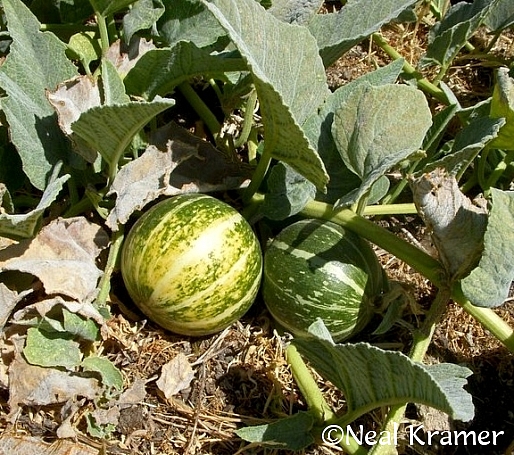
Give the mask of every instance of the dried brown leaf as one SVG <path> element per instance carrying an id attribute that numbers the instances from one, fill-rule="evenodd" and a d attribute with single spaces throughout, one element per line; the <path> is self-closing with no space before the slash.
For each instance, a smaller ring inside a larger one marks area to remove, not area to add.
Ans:
<path id="1" fill-rule="evenodd" d="M 102 228 L 81 217 L 65 219 L 57 219 L 42 229 L 36 238 L 31 240 L 23 240 L 0 251 L 0 272 L 8 270 L 14 270 L 32 274 L 40 279 L 47 294 L 62 294 L 78 301 L 91 301 L 96 293 L 97 282 L 102 273 L 95 264 L 95 259 L 103 248 L 107 247 L 109 240 L 108 236 Z"/>
<path id="2" fill-rule="evenodd" d="M 157 381 L 157 385 L 167 399 L 171 398 L 172 396 L 189 387 L 191 382 L 194 377 L 194 372 L 187 358 L 184 354 L 180 353 L 169 362 L 162 367 L 161 375 Z"/>
<path id="3" fill-rule="evenodd" d="M 484 199 L 472 201 L 463 194 L 460 190 L 455 176 L 449 174 L 443 169 L 438 168 L 433 171 L 422 176 L 411 182 L 415 203 L 426 225 L 430 229 L 434 243 L 438 250 L 441 261 L 452 277 L 461 277 L 467 274 L 477 263 L 483 249 L 483 238 L 487 222 L 487 211 Z"/>
<path id="4" fill-rule="evenodd" d="M 127 47 L 120 39 L 112 44 L 107 51 L 106 58 L 114 65 L 121 77 L 125 76 L 145 53 L 152 49 L 155 49 L 155 45 L 151 42 L 139 37 L 135 37 Z"/>
<path id="5" fill-rule="evenodd" d="M 87 445 L 71 441 L 60 440 L 51 444 L 44 442 L 42 439 L 28 436 L 17 436 L 4 434 L 0 436 L 0 455 L 32 455 L 36 454 L 41 455 L 98 455 L 98 450 Z"/>
<path id="6" fill-rule="evenodd" d="M 31 289 L 19 293 L 16 291 L 9 289 L 4 283 L 0 283 L 0 330 L 2 330 L 6 323 L 10 315 L 18 303 L 28 294 L 33 291 Z"/>
<path id="7" fill-rule="evenodd" d="M 9 395 L 10 417 L 14 418 L 17 414 L 20 405 L 28 405 L 35 406 L 62 403 L 81 397 L 92 399 L 101 393 L 101 389 L 97 380 L 93 378 L 87 378 L 76 376 L 66 372 L 51 368 L 45 368 L 28 364 L 20 354 L 16 354 L 9 367 Z"/>

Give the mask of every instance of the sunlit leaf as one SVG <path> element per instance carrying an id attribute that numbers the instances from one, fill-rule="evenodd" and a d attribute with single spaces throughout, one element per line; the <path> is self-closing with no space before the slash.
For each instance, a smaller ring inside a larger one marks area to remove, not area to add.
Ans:
<path id="1" fill-rule="evenodd" d="M 469 369 L 455 365 L 449 366 L 443 364 L 432 366 L 438 370 L 432 375 L 431 369 L 414 362 L 408 356 L 396 351 L 386 351 L 366 343 L 334 344 L 330 339 L 310 338 L 297 338 L 293 340 L 302 356 L 305 356 L 313 368 L 326 379 L 330 381 L 344 393 L 348 411 L 357 414 L 367 412 L 374 407 L 412 402 L 425 404 L 443 411 L 455 419 L 469 421 L 474 417 L 474 408 L 471 395 L 464 390 L 465 379 L 473 373 Z M 317 331 L 316 326 L 324 325 L 321 320 L 313 324 L 313 334 Z"/>
<path id="2" fill-rule="evenodd" d="M 335 113 L 332 130 L 339 152 L 346 166 L 362 180 L 359 188 L 342 197 L 335 205 L 340 206 L 353 204 L 363 195 L 368 193 L 374 183 L 394 166 L 402 161 L 421 147 L 423 139 L 431 123 L 431 113 L 424 95 L 417 89 L 407 86 L 389 84 L 375 87 L 370 85 L 359 86 Z"/>
<path id="3" fill-rule="evenodd" d="M 492 203 L 487 226 L 484 237 L 484 250 L 478 266 L 465 278 L 461 281 L 463 293 L 473 304 L 482 307 L 496 307 L 504 303 L 508 296 L 510 287 L 514 277 L 514 264 L 512 260 L 514 256 L 514 229 L 514 192 L 498 190 L 492 187 Z"/>
<path id="4" fill-rule="evenodd" d="M 315 40 L 305 27 L 283 23 L 267 12 L 255 0 L 215 0 L 210 2 L 203 1 L 207 8 L 212 12 L 229 35 L 245 60 L 252 75 L 258 95 L 265 134 L 265 145 L 275 158 L 285 162 L 321 189 L 327 184 L 328 178 L 323 163 L 303 132 L 301 126 L 312 112 L 319 108 L 329 93 L 324 70 Z"/>
<path id="5" fill-rule="evenodd" d="M 41 25 L 26 6 L 19 0 L 4 0 L 2 4 L 10 36 L 14 40 L 4 64 L 0 66 L 0 85 L 7 95 L 0 101 L 10 129 L 10 138 L 21 158 L 24 171 L 34 186 L 44 190 L 53 167 L 59 161 L 69 162 L 71 146 L 58 126 L 54 110 L 46 98 L 46 90 L 55 88 L 60 82 L 74 77 L 77 73 L 75 66 L 65 55 L 66 45 L 49 32 L 39 32 Z"/>

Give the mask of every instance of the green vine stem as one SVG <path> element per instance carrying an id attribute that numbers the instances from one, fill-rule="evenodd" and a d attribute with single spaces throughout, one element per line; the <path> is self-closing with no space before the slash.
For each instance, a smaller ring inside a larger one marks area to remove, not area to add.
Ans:
<path id="1" fill-rule="evenodd" d="M 176 87 L 186 99 L 191 106 L 205 123 L 207 127 L 216 140 L 221 132 L 221 126 L 214 114 L 195 91 L 188 82 L 183 82 Z"/>
<path id="2" fill-rule="evenodd" d="M 297 349 L 293 344 L 289 344 L 285 352 L 287 361 L 290 366 L 296 382 L 306 401 L 310 411 L 314 416 L 318 423 L 323 423 L 336 417 L 336 415 L 326 401 L 322 393 L 303 360 Z"/>
<path id="3" fill-rule="evenodd" d="M 124 237 L 124 230 L 123 226 L 120 226 L 118 231 L 113 232 L 107 262 L 99 284 L 99 292 L 95 302 L 96 306 L 99 308 L 105 307 L 111 289 L 110 284 L 111 277 L 117 263 Z"/>
<path id="4" fill-rule="evenodd" d="M 410 64 L 406 61 L 404 61 L 403 68 L 404 72 L 412 76 L 416 79 L 418 85 L 421 89 L 435 98 L 444 104 L 449 105 L 450 103 L 445 93 L 438 87 L 429 81 Z M 388 55 L 395 60 L 404 58 L 393 46 L 392 47 L 380 33 L 373 33 L 371 36 L 372 40 Z"/>
<path id="5" fill-rule="evenodd" d="M 248 140 L 252 128 L 253 122 L 253 116 L 257 103 L 257 90 L 253 89 L 248 98 L 246 103 L 243 124 L 241 132 L 239 136 L 236 140 L 234 144 L 235 148 L 238 148 L 244 145 Z"/>
<path id="6" fill-rule="evenodd" d="M 109 39 L 108 29 L 106 19 L 103 15 L 96 11 L 95 13 L 97 20 L 100 36 L 102 55 L 105 55 L 110 46 Z"/>
<path id="7" fill-rule="evenodd" d="M 262 154 L 258 162 L 254 172 L 250 183 L 243 193 L 243 203 L 251 203 L 252 199 L 258 190 L 265 176 L 271 162 L 272 158 L 272 147 L 264 143 Z"/>
<path id="8" fill-rule="evenodd" d="M 452 292 L 446 287 L 439 290 L 421 326 L 413 334 L 413 343 L 409 355 L 412 361 L 422 363 L 433 337 L 435 329 L 437 323 L 443 316 Z M 404 416 L 407 405 L 407 404 L 394 405 L 390 408 L 383 426 L 383 431 L 390 432 L 390 435 L 394 430 L 395 426 L 400 424 Z M 388 455 L 390 447 L 387 445 L 377 445 L 372 452 L 373 455 Z"/>
<path id="9" fill-rule="evenodd" d="M 314 428 L 320 428 L 320 432 L 331 422 L 337 421 L 337 417 L 330 406 L 327 402 L 300 354 L 297 349 L 293 344 L 289 344 L 285 352 L 287 361 L 291 369 L 294 379 L 307 403 L 309 410 L 313 415 L 317 422 Z M 340 438 L 340 444 L 346 451 L 349 455 L 364 455 L 368 452 L 360 446 L 349 434 L 348 437 Z"/>

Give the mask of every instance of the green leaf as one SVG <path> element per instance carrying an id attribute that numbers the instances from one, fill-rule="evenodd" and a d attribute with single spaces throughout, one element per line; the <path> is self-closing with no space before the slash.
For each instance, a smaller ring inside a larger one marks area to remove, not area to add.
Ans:
<path id="1" fill-rule="evenodd" d="M 499 32 L 505 29 L 514 25 L 514 2 L 511 0 L 498 0 L 487 16 L 485 17 L 484 24 L 493 32 Z"/>
<path id="2" fill-rule="evenodd" d="M 451 63 L 461 49 L 476 31 L 498 0 L 476 0 L 472 3 L 460 2 L 451 7 L 442 21 L 435 24 L 431 30 L 429 36 L 429 42 L 425 56 L 420 60 L 419 67 L 425 67 L 431 65 L 447 66 Z"/>
<path id="3" fill-rule="evenodd" d="M 125 92 L 125 88 L 123 81 L 113 63 L 106 59 L 102 59 L 101 63 L 103 92 L 105 105 L 125 104 L 130 102 L 130 97 Z"/>
<path id="4" fill-rule="evenodd" d="M 342 55 L 358 43 L 380 29 L 385 24 L 396 18 L 405 10 L 417 2 L 414 0 L 348 0 L 338 13 L 322 14 L 315 15 L 308 24 L 308 28 L 317 41 L 325 67 L 327 67 L 334 62 Z"/>
<path id="5" fill-rule="evenodd" d="M 101 47 L 98 39 L 94 37 L 97 36 L 95 32 L 81 32 L 73 35 L 70 39 L 68 45 L 68 49 L 74 54 L 76 58 L 80 59 L 83 65 L 87 68 L 89 68 L 90 63 L 100 58 L 101 54 Z"/>
<path id="6" fill-rule="evenodd" d="M 89 0 L 95 11 L 105 17 L 123 9 L 127 7 L 131 4 L 137 0 Z"/>
<path id="7" fill-rule="evenodd" d="M 79 343 L 73 341 L 71 335 L 64 333 L 52 333 L 43 331 L 37 328 L 29 328 L 27 331 L 27 337 L 25 347 L 23 352 L 26 359 L 30 364 L 45 367 L 62 367 L 70 370 L 79 365 L 82 359 L 82 354 L 80 350 Z"/>
<path id="8" fill-rule="evenodd" d="M 140 30 L 150 29 L 157 21 L 161 17 L 165 10 L 162 0 L 138 0 L 133 5 L 129 12 L 123 16 L 123 22 L 124 38 L 126 43 L 129 43 L 133 35 Z"/>
<path id="9" fill-rule="evenodd" d="M 70 79 L 77 74 L 76 68 L 65 55 L 66 45 L 57 39 L 52 33 L 39 31 L 41 25 L 26 6 L 19 0 L 4 0 L 2 4 L 10 35 L 13 41 L 5 63 L 0 68 L 0 85 L 8 95 L 1 99 L 1 104 L 10 128 L 10 139 L 17 149 L 22 161 L 24 171 L 34 186 L 39 189 L 43 190 L 54 165 L 61 160 L 67 161 L 72 148 L 57 124 L 55 112 L 46 98 L 46 89 L 53 89 L 64 80 Z"/>
<path id="10" fill-rule="evenodd" d="M 183 0 L 179 1 L 168 1 L 164 3 L 165 11 L 156 25 L 160 36 L 169 46 L 173 46 L 180 41 L 190 41 L 200 48 L 210 46 L 217 42 L 219 38 L 226 35 L 226 33 L 215 18 L 205 7 L 201 0 Z"/>
<path id="11" fill-rule="evenodd" d="M 494 88 L 491 103 L 490 117 L 495 118 L 506 118 L 506 123 L 501 129 L 497 138 L 492 141 L 491 147 L 506 150 L 514 150 L 514 79 L 509 76 L 509 70 L 506 68 L 499 68 L 497 72 L 497 81 Z"/>
<path id="12" fill-rule="evenodd" d="M 63 320 L 64 328 L 70 335 L 77 336 L 85 340 L 94 341 L 98 339 L 99 328 L 96 322 L 92 319 L 87 319 L 75 313 L 73 313 L 63 308 Z"/>
<path id="13" fill-rule="evenodd" d="M 508 191 L 502 191 L 491 187 L 492 199 L 491 208 L 488 222 L 484 237 L 484 250 L 478 266 L 465 278 L 461 282 L 463 294 L 475 305 L 482 307 L 496 307 L 503 304 L 509 294 L 511 283 L 514 278 L 514 264 L 512 260 L 514 256 L 514 229 L 514 192 Z"/>
<path id="14" fill-rule="evenodd" d="M 174 105 L 174 100 L 159 98 L 149 103 L 143 102 L 134 102 L 118 105 L 106 105 L 94 107 L 83 113 L 71 126 L 73 132 L 99 152 L 111 168 L 111 178 L 113 178 L 117 165 L 125 150 L 140 129 L 159 113 Z"/>
<path id="15" fill-rule="evenodd" d="M 123 376 L 118 368 L 109 360 L 107 358 L 95 356 L 90 356 L 83 359 L 81 366 L 86 370 L 84 371 L 89 371 L 96 372 L 100 374 L 103 385 L 108 388 L 113 388 L 119 391 L 123 389 Z"/>
<path id="16" fill-rule="evenodd" d="M 170 49 L 156 49 L 150 50 L 143 55 L 125 77 L 124 82 L 128 93 L 139 95 L 150 100 L 157 95 L 163 96 L 170 92 L 179 84 L 196 76 L 212 76 L 221 75 L 225 72 L 246 70 L 246 65 L 240 57 L 228 56 L 222 54 L 212 55 L 206 50 L 198 48 L 194 43 L 182 41 Z"/>
<path id="17" fill-rule="evenodd" d="M 297 338 L 292 341 L 302 355 L 306 357 L 314 369 L 326 379 L 330 381 L 344 393 L 348 409 L 347 414 L 354 419 L 363 414 L 377 407 L 411 402 L 423 404 L 439 409 L 458 420 L 469 421 L 475 416 L 472 398 L 462 387 L 465 383 L 461 379 L 473 374 L 469 369 L 454 365 L 450 367 L 440 367 L 435 374 L 430 369 L 412 361 L 409 357 L 399 352 L 382 350 L 367 343 L 337 344 L 325 338 Z M 312 328 L 314 333 L 319 330 L 319 326 L 324 324 L 319 320 Z"/>
<path id="18" fill-rule="evenodd" d="M 272 168 L 267 181 L 268 191 L 265 196 L 264 202 L 262 206 L 262 214 L 268 218 L 274 220 L 282 220 L 300 212 L 308 201 L 314 199 L 316 192 L 315 186 L 296 172 L 289 166 L 283 163 L 279 163 Z"/>
<path id="19" fill-rule="evenodd" d="M 11 214 L 0 212 L 0 236 L 8 237 L 13 239 L 32 238 L 36 234 L 40 227 L 42 222 L 42 218 L 45 211 L 56 199 L 62 188 L 64 183 L 69 179 L 70 175 L 58 176 L 61 167 L 60 164 L 56 166 L 47 186 L 37 206 L 32 210 L 24 214 Z"/>
<path id="20" fill-rule="evenodd" d="M 282 21 L 289 23 L 295 23 L 300 25 L 304 25 L 308 23 L 320 9 L 324 0 L 274 0 L 272 5 L 267 11 Z"/>
<path id="21" fill-rule="evenodd" d="M 265 136 L 265 146 L 277 160 L 283 161 L 309 180 L 319 189 L 324 189 L 328 179 L 323 163 L 303 132 L 301 126 L 311 114 L 317 110 L 329 95 L 324 69 L 315 41 L 306 28 L 281 22 L 267 12 L 254 0 L 216 0 L 204 3 L 212 12 L 226 31 L 246 61 L 252 75 L 259 99 Z"/>
<path id="22" fill-rule="evenodd" d="M 332 129 L 334 138 L 341 156 L 346 166 L 362 180 L 360 187 L 344 196 L 336 203 L 338 207 L 355 203 L 363 195 L 368 193 L 374 183 L 394 166 L 419 149 L 426 133 L 431 124 L 431 113 L 424 95 L 418 90 L 409 86 L 389 84 L 375 87 L 368 85 L 359 86 L 335 113 Z"/>
<path id="23" fill-rule="evenodd" d="M 503 118 L 497 119 L 493 119 L 486 117 L 477 117 L 458 132 L 448 154 L 437 160 L 435 160 L 423 167 L 416 175 L 418 177 L 437 168 L 443 168 L 452 174 L 462 174 L 466 168 L 470 165 L 479 153 L 498 136 L 501 128 L 506 122 Z"/>
<path id="24" fill-rule="evenodd" d="M 377 86 L 394 83 L 402 71 L 403 65 L 403 59 L 399 59 L 386 66 L 369 73 L 339 88 L 335 92 L 331 93 L 319 111 L 315 111 L 306 121 L 303 128 L 311 143 L 317 144 L 318 152 L 324 162 L 330 177 L 326 195 L 319 192 L 316 199 L 333 204 L 343 195 L 359 186 L 361 180 L 345 166 L 337 149 L 332 133 L 332 128 L 334 113 L 351 95 L 360 85 L 369 84 Z"/>
<path id="25" fill-rule="evenodd" d="M 308 412 L 300 412 L 290 417 L 284 418 L 270 424 L 261 425 L 242 428 L 234 432 L 245 441 L 256 443 L 265 447 L 298 451 L 303 449 L 314 443 L 314 439 L 310 432 L 314 422 L 313 416 Z"/>

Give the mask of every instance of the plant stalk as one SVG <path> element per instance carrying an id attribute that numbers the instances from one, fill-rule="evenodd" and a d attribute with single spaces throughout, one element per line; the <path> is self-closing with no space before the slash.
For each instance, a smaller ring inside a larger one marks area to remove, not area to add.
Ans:
<path id="1" fill-rule="evenodd" d="M 438 292 L 421 326 L 413 335 L 413 343 L 409 355 L 412 361 L 422 363 L 433 337 L 437 322 L 441 319 L 445 312 L 451 293 L 449 288 L 441 288 Z M 395 405 L 390 408 L 382 430 L 391 434 L 394 432 L 395 426 L 400 424 L 405 414 L 407 403 L 399 405 Z M 373 450 L 373 455 L 388 455 L 391 446 L 384 445 L 380 445 Z"/>
<path id="2" fill-rule="evenodd" d="M 207 127 L 216 140 L 221 132 L 221 126 L 214 114 L 195 91 L 188 82 L 183 82 L 177 86 L 179 90 L 200 117 L 205 123 Z"/>
<path id="3" fill-rule="evenodd" d="M 95 302 L 96 306 L 99 308 L 105 307 L 111 289 L 110 282 L 112 274 L 116 266 L 123 241 L 124 237 L 124 228 L 121 224 L 118 231 L 113 232 L 107 262 L 99 284 L 99 292 Z"/>
<path id="4" fill-rule="evenodd" d="M 450 103 L 444 92 L 438 87 L 429 81 L 410 64 L 405 59 L 403 66 L 404 72 L 412 76 L 416 79 L 418 85 L 421 89 L 435 98 L 444 104 L 449 105 Z M 392 47 L 380 33 L 373 33 L 371 36 L 373 41 L 388 55 L 395 60 L 404 58 L 393 46 Z"/>
<path id="5" fill-rule="evenodd" d="M 289 344 L 285 352 L 287 361 L 291 369 L 294 379 L 307 403 L 310 412 L 312 412 L 317 422 L 315 426 L 323 431 L 331 421 L 335 421 L 337 417 L 330 406 L 327 402 L 300 354 L 297 349 L 293 344 Z M 346 451 L 349 455 L 364 455 L 368 452 L 360 446 L 351 436 L 342 438 L 339 443 Z"/>

